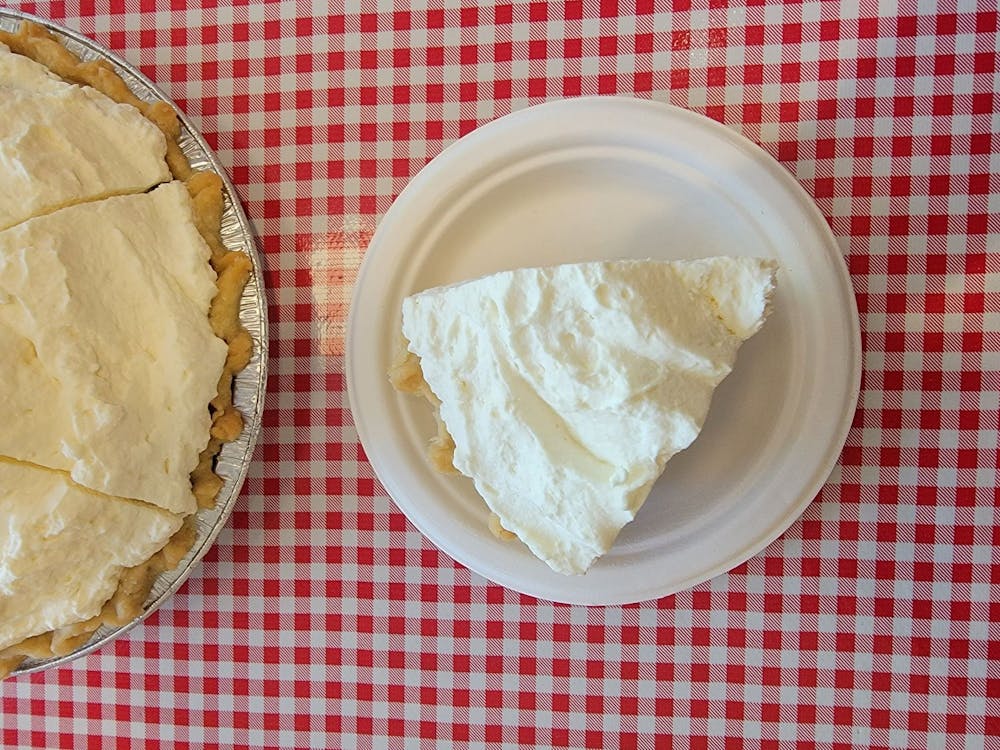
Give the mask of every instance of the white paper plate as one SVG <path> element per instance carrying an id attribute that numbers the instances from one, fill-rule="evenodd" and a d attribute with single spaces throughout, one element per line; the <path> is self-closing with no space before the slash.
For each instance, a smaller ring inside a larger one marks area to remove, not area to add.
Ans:
<path id="1" fill-rule="evenodd" d="M 494 582 L 543 599 L 580 604 L 618 604 L 658 598 L 702 582 L 747 560 L 786 530 L 814 497 L 834 466 L 854 413 L 860 382 L 860 342 L 856 305 L 843 259 L 823 217 L 791 176 L 760 148 L 708 118 L 658 103 L 620 98 L 582 98 L 539 105 L 492 122 L 453 144 L 416 176 L 384 217 L 368 249 L 354 295 L 347 338 L 347 384 L 355 422 L 368 457 L 387 491 L 412 522 L 448 555 Z M 518 542 L 498 542 L 487 529 L 488 511 L 469 479 L 436 474 L 424 458 L 424 448 L 435 427 L 430 408 L 422 399 L 395 393 L 385 375 L 399 345 L 400 305 L 403 296 L 431 287 L 511 268 L 613 258 L 683 259 L 727 254 L 773 257 L 781 264 L 774 311 L 764 328 L 742 348 L 734 371 L 717 391 L 704 430 L 692 447 L 672 459 L 633 523 L 624 528 L 615 545 L 585 576 L 566 577 L 552 571 Z"/>

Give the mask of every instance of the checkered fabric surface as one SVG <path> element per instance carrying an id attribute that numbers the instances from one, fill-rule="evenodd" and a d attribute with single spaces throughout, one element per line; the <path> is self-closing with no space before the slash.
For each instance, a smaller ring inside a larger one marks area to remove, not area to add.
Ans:
<path id="1" fill-rule="evenodd" d="M 191 116 L 229 170 L 259 235 L 268 283 L 272 362 L 264 430 L 246 486 L 230 524 L 192 578 L 161 610 L 128 636 L 67 667 L 1 683 L 0 744 L 6 747 L 493 747 L 1000 748 L 1000 514 L 997 485 L 1000 394 L 1000 149 L 998 15 L 993 0 L 845 2 L 625 1 L 469 5 L 368 2 L 347 13 L 320 2 L 200 3 L 113 0 L 110 4 L 68 1 L 13 5 L 80 30 L 139 66 Z M 448 143 L 495 117 L 540 101 L 583 94 L 648 96 L 706 114 L 760 144 L 797 177 L 828 219 L 847 259 L 861 314 L 865 373 L 858 412 L 838 466 L 805 515 L 759 556 L 696 589 L 635 607 L 583 608 L 549 604 L 491 585 L 439 552 L 406 521 L 377 482 L 357 442 L 345 396 L 342 335 L 350 291 L 371 232 L 406 182 Z"/>

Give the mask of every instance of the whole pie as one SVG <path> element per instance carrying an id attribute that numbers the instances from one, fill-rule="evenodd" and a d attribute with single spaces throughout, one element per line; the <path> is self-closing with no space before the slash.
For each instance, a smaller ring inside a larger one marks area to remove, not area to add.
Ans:
<path id="1" fill-rule="evenodd" d="M 81 62 L 42 27 L 26 22 L 16 34 L 0 31 L 0 373 L 4 387 L 0 409 L 0 676 L 16 668 L 26 657 L 47 658 L 75 651 L 100 625 L 123 625 L 139 614 L 157 574 L 176 566 L 195 540 L 192 518 L 199 508 L 211 507 L 223 483 L 212 467 L 221 446 L 241 433 L 243 419 L 232 403 L 232 378 L 249 361 L 253 341 L 239 323 L 239 301 L 252 267 L 247 254 L 226 250 L 219 235 L 223 204 L 221 179 L 212 173 L 193 172 L 177 142 L 181 126 L 169 104 L 139 101 L 106 62 Z"/>

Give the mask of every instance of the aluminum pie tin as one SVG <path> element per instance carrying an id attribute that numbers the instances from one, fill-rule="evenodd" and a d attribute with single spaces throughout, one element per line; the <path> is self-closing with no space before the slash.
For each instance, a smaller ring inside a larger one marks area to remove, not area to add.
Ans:
<path id="1" fill-rule="evenodd" d="M 84 60 L 107 60 L 137 98 L 148 102 L 165 101 L 177 111 L 181 124 L 180 147 L 194 169 L 213 171 L 223 180 L 224 204 L 221 234 L 226 249 L 244 252 L 252 260 L 253 270 L 241 299 L 240 320 L 254 340 L 254 350 L 250 363 L 235 377 L 234 402 L 244 416 L 244 429 L 236 440 L 224 445 L 218 457 L 216 472 L 225 480 L 214 508 L 199 510 L 194 516 L 197 535 L 192 548 L 174 569 L 163 573 L 156 579 L 141 614 L 126 625 L 119 627 L 101 626 L 83 646 L 66 655 L 43 660 L 27 659 L 12 675 L 28 674 L 62 665 L 92 652 L 129 631 L 158 609 L 185 581 L 211 546 L 230 516 L 246 476 L 261 427 L 266 379 L 268 338 L 262 264 L 251 228 L 232 182 L 206 142 L 176 105 L 134 66 L 79 33 L 32 15 L 0 7 L 0 28 L 15 32 L 24 19 L 46 27 L 72 52 Z"/>

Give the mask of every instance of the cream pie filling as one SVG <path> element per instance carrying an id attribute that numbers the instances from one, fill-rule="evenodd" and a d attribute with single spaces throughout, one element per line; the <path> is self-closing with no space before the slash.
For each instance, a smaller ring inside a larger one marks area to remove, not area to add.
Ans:
<path id="1" fill-rule="evenodd" d="M 147 194 L 123 196 L 65 208 L 0 232 L 0 344 L 15 356 L 0 357 L 0 381 L 9 384 L 0 405 L 0 455 L 68 472 L 76 483 L 104 494 L 141 500 L 181 515 L 197 510 L 189 479 L 212 425 L 207 405 L 215 395 L 228 346 L 212 332 L 208 317 L 209 306 L 216 293 L 215 274 L 208 262 L 210 251 L 194 225 L 190 199 L 184 184 L 172 181 Z"/>
<path id="2" fill-rule="evenodd" d="M 94 89 L 64 82 L 39 63 L 12 52 L 0 43 L 0 170 L 3 174 L 0 196 L 0 229 L 69 204 L 117 194 L 140 192 L 171 178 L 165 159 L 166 143 L 163 133 L 132 106 L 116 103 Z"/>
<path id="3" fill-rule="evenodd" d="M 453 466 L 474 481 L 477 490 L 502 523 L 553 569 L 565 574 L 581 574 L 611 546 L 621 529 L 633 519 L 670 457 L 691 444 L 704 423 L 714 389 L 732 369 L 740 343 L 758 330 L 767 314 L 775 276 L 774 262 L 747 258 L 714 258 L 696 261 L 612 261 L 509 271 L 413 295 L 402 302 L 402 330 L 410 351 L 419 358 L 424 380 L 440 403 L 440 417 L 455 443 Z"/>

